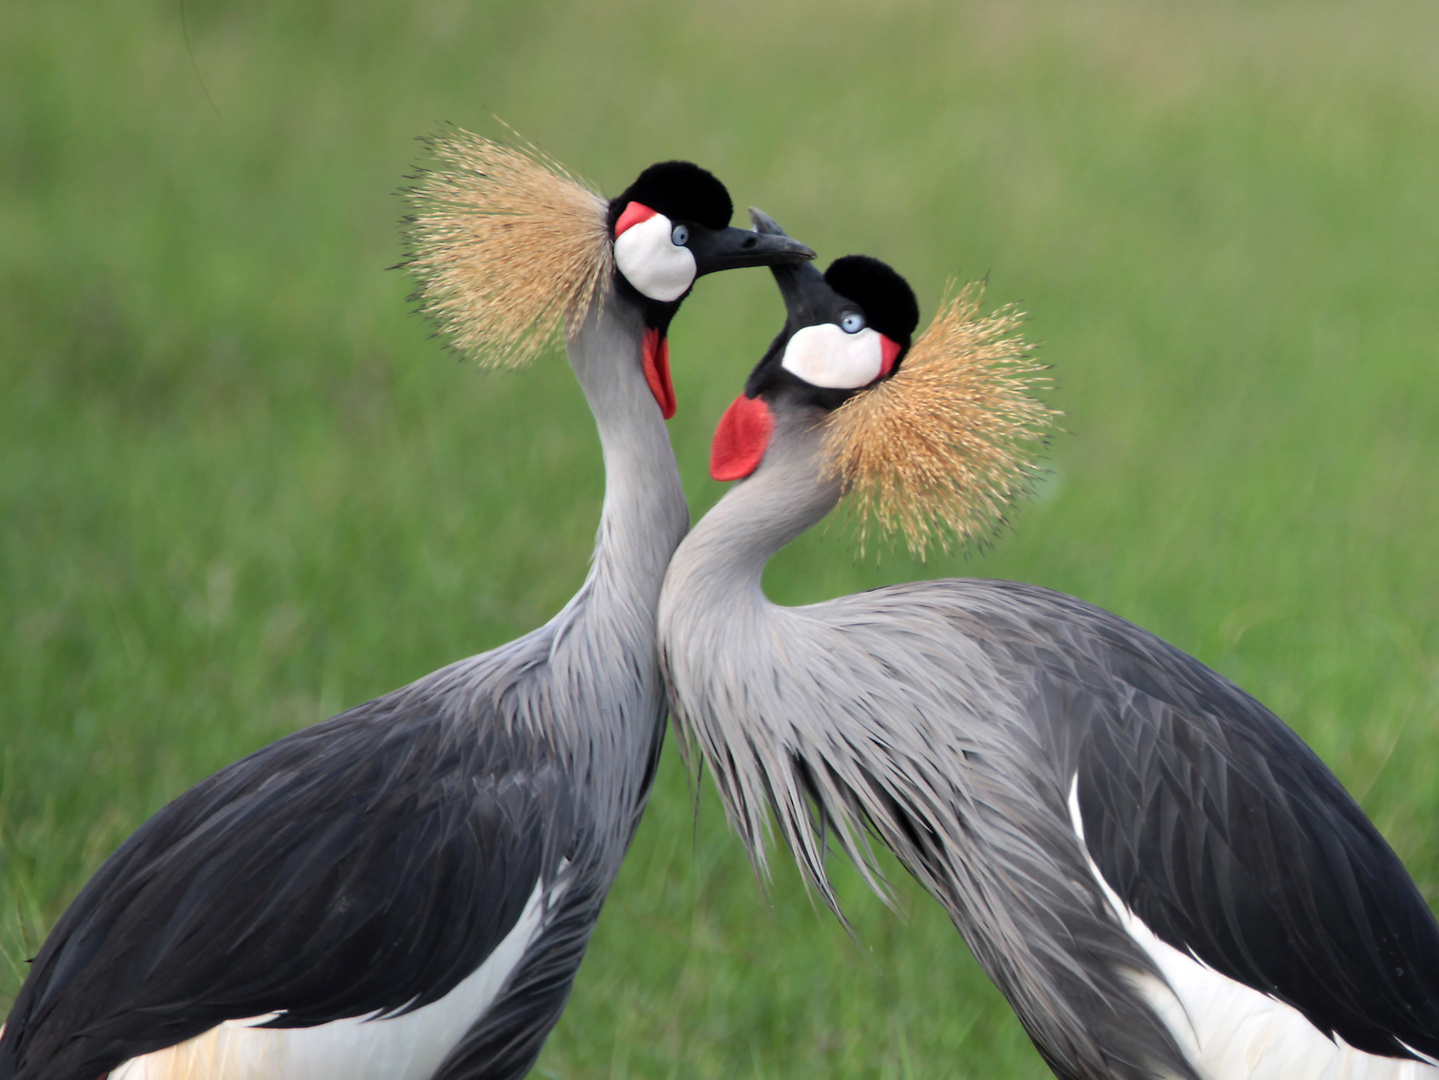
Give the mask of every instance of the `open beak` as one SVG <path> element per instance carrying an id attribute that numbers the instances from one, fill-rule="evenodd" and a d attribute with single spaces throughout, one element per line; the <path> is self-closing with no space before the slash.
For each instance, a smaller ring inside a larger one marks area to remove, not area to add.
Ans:
<path id="1" fill-rule="evenodd" d="M 816 317 L 822 303 L 826 309 L 832 306 L 834 295 L 819 269 L 811 263 L 797 264 L 772 265 L 771 269 L 786 307 L 791 327 L 810 325 L 821 320 Z M 759 235 L 767 237 L 785 237 L 783 230 L 772 218 L 752 206 L 749 213 Z"/>
<path id="2" fill-rule="evenodd" d="M 758 266 L 774 266 L 811 260 L 816 256 L 809 247 L 782 234 L 767 234 L 731 227 L 714 230 L 695 227 L 688 246 L 695 259 L 697 276 L 727 269 Z"/>

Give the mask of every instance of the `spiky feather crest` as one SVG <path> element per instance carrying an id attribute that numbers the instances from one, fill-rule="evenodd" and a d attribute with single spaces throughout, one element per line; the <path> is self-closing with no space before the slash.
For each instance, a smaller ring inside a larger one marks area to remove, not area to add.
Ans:
<path id="1" fill-rule="evenodd" d="M 1005 508 L 1028 490 L 1039 470 L 1031 456 L 1058 414 L 1033 396 L 1033 390 L 1048 383 L 1032 356 L 1032 347 L 1018 333 L 1024 315 L 1010 306 L 981 317 L 982 286 L 973 282 L 947 301 L 891 377 L 849 399 L 828 417 L 825 450 L 826 474 L 844 479 L 849 512 L 856 519 L 861 552 L 874 528 L 886 537 L 901 533 L 910 551 L 922 559 L 932 543 L 947 551 L 953 538 L 963 545 L 975 542 L 1004 520 Z"/>
<path id="2" fill-rule="evenodd" d="M 593 305 L 602 303 L 613 272 L 613 254 L 606 221 L 607 201 L 534 146 L 511 147 L 458 128 L 454 133 L 428 141 L 438 167 L 420 170 L 417 184 L 406 193 L 414 209 L 407 233 L 412 253 L 404 265 L 417 277 L 419 308 L 457 349 L 489 366 L 514 367 L 534 359 L 562 330 L 567 338 L 578 332 Z"/>

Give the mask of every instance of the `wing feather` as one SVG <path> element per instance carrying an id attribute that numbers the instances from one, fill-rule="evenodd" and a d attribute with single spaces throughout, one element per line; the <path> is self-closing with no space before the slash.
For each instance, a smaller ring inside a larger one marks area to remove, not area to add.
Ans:
<path id="1" fill-rule="evenodd" d="M 437 1001 L 479 966 L 516 923 L 538 880 L 549 878 L 576 843 L 582 820 L 573 785 L 543 748 L 508 736 L 504 725 L 467 718 L 463 736 L 435 699 L 410 687 L 269 745 L 200 783 L 154 815 L 102 866 L 59 921 L 32 967 L 0 1042 L 0 1074 L 93 1080 L 128 1059 L 173 1045 L 227 1020 L 278 1013 L 266 1027 L 307 1027 L 368 1014 L 396 1015 Z"/>
<path id="2" fill-rule="evenodd" d="M 1439 1055 L 1439 926 L 1411 877 L 1381 834 L 1318 756 L 1281 720 L 1243 690 L 1166 642 L 1100 609 L 1038 587 L 986 582 L 1009 605 L 1031 611 L 1030 636 L 1071 641 L 1072 648 L 1048 650 L 1039 662 L 1040 679 L 1084 687 L 1096 696 L 1087 716 L 1051 712 L 1049 724 L 1081 727 L 1075 760 L 1086 845 L 1106 881 L 1126 906 L 1163 941 L 1230 978 L 1298 1009 L 1321 1033 L 1336 1034 L 1359 1050 L 1399 1058 Z M 1051 710 L 1062 696 L 1052 689 L 1034 699 Z"/>

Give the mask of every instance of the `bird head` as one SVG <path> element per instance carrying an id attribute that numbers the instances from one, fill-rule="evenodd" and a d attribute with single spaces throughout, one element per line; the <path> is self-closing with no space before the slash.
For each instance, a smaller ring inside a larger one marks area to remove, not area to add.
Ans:
<path id="1" fill-rule="evenodd" d="M 837 260 L 822 274 L 813 265 L 779 266 L 772 268 L 786 307 L 786 324 L 719 422 L 711 450 L 711 476 L 724 481 L 743 480 L 761 471 L 774 441 L 798 430 L 822 429 L 815 469 L 821 477 L 838 477 L 859 514 L 861 545 L 871 519 L 885 532 L 901 532 L 913 552 L 922 555 L 932 541 L 945 548 L 952 534 L 964 542 L 981 535 L 1027 487 L 1038 470 L 1028 455 L 1057 414 L 1031 395 L 1042 371 L 1018 331 L 1021 315 L 1007 308 L 986 317 L 979 314 L 981 290 L 971 285 L 943 305 L 938 316 L 916 341 L 919 307 L 907 281 L 879 259 L 851 254 Z M 758 211 L 750 211 L 761 234 L 778 231 L 778 225 Z M 797 415 L 811 417 L 812 423 L 776 423 Z"/>
<path id="2" fill-rule="evenodd" d="M 619 294 L 642 311 L 646 328 L 642 351 L 645 376 L 666 420 L 677 410 L 669 367 L 666 334 L 669 323 L 699 276 L 722 269 L 794 263 L 814 256 L 812 250 L 780 233 L 768 235 L 729 226 L 733 205 L 725 186 L 709 172 L 690 162 L 670 161 L 649 166 L 623 193 L 609 202 L 608 221 Z"/>
<path id="3" fill-rule="evenodd" d="M 417 276 L 419 305 L 455 347 L 491 365 L 514 366 L 531 360 L 562 332 L 570 339 L 610 294 L 639 310 L 645 329 L 642 352 L 645 376 L 665 417 L 675 412 L 665 337 L 669 323 L 699 276 L 722 269 L 794 262 L 814 258 L 810 248 L 781 234 L 767 235 L 728 226 L 733 207 L 723 183 L 695 164 L 673 161 L 649 166 L 619 197 L 608 201 L 536 149 L 509 146 L 460 130 L 428 143 L 440 167 L 421 171 L 409 195 L 416 212 L 409 220 L 410 255 L 405 265 Z"/>
<path id="4" fill-rule="evenodd" d="M 742 267 L 794 263 L 814 257 L 812 250 L 781 233 L 771 235 L 729 226 L 733 205 L 725 186 L 709 172 L 689 162 L 671 161 L 649 166 L 623 193 L 609 202 L 608 220 L 616 268 L 625 287 L 631 288 L 647 311 L 649 325 L 662 329 L 699 276 L 715 271 Z"/>

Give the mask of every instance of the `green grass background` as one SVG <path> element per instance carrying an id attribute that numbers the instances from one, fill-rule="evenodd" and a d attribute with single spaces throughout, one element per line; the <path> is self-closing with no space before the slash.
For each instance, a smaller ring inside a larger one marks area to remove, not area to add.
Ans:
<path id="1" fill-rule="evenodd" d="M 501 377 L 455 362 L 408 311 L 392 194 L 421 149 L 411 139 L 448 121 L 497 134 L 493 113 L 613 194 L 651 160 L 698 159 L 828 257 L 863 250 L 895 263 L 932 312 L 949 279 L 988 276 L 991 301 L 1021 303 L 1058 381 L 1052 400 L 1067 413 L 1044 490 L 983 557 L 857 563 L 839 531 L 811 534 L 777 559 L 768 580 L 776 598 L 795 603 L 916 576 L 974 574 L 1031 580 L 1079 595 L 1151 628 L 1237 680 L 1288 719 L 1339 772 L 1436 901 L 1439 894 L 1439 117 L 1439 7 L 1402 0 L 794 2 L 708 4 L 326 0 L 5 1 L 0 3 L 0 1007 L 8 1004 L 44 931 L 114 844 L 175 793 L 258 745 L 538 625 L 582 580 L 602 493 L 597 444 L 582 398 L 559 358 Z M 901 878 L 902 920 L 844 880 L 859 939 L 852 943 L 783 869 L 766 905 L 707 788 L 698 809 L 670 746 L 654 800 L 540 1070 L 555 1077 L 1035 1077 L 1044 1067 L 937 909 Z M 704 473 L 710 429 L 782 319 L 768 275 L 757 271 L 706 280 L 678 319 L 671 338 L 681 413 L 670 425 L 697 515 L 722 492 Z"/>

